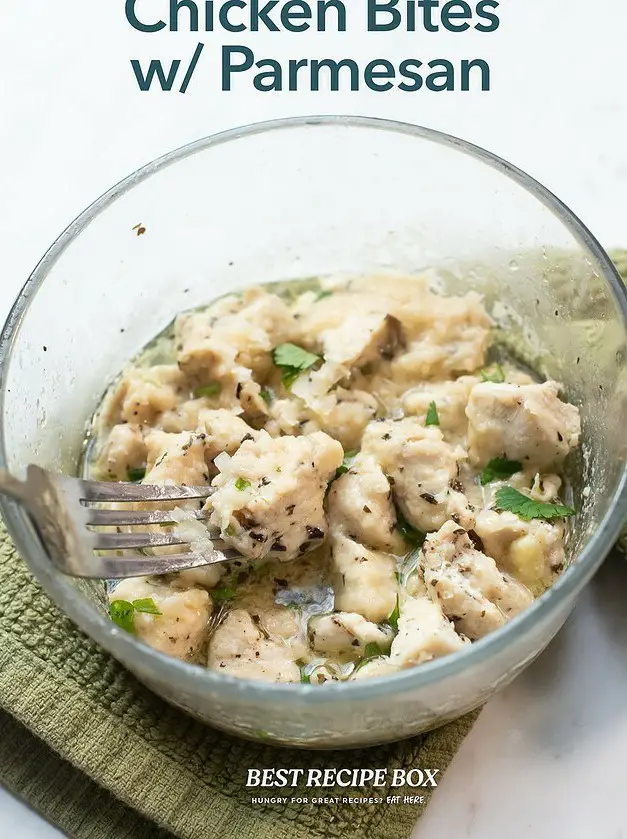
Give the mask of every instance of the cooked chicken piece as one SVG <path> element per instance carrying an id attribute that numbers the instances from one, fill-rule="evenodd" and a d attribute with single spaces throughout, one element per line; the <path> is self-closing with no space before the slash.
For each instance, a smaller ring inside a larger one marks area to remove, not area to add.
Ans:
<path id="1" fill-rule="evenodd" d="M 207 436 L 205 442 L 205 458 L 209 464 L 222 452 L 232 455 L 236 453 L 242 443 L 247 441 L 256 439 L 258 432 L 250 427 L 245 421 L 226 410 L 206 410 L 199 413 L 199 429 L 205 432 Z"/>
<path id="2" fill-rule="evenodd" d="M 349 313 L 339 326 L 321 332 L 319 338 L 322 345 L 322 353 L 327 362 L 341 365 L 347 368 L 360 367 L 383 358 L 390 359 L 402 340 L 401 324 L 396 318 L 388 314 L 376 313 L 363 315 Z"/>
<path id="3" fill-rule="evenodd" d="M 393 664 L 388 656 L 381 656 L 369 660 L 359 667 L 354 670 L 349 679 L 352 681 L 378 677 L 385 677 L 401 671 L 398 666 Z"/>
<path id="4" fill-rule="evenodd" d="M 328 413 L 336 403 L 332 391 L 340 381 L 349 375 L 349 368 L 330 362 L 326 362 L 316 369 L 311 369 L 300 374 L 292 384 L 290 390 L 291 394 L 301 400 L 306 408 L 323 415 Z"/>
<path id="5" fill-rule="evenodd" d="M 395 499 L 406 519 L 419 530 L 427 532 L 436 530 L 450 518 L 456 518 L 462 526 L 473 527 L 474 515 L 457 483 L 460 464 L 466 456 L 464 450 L 444 442 L 441 430 L 435 426 L 426 427 L 413 417 L 396 421 L 392 420 L 371 423 L 365 431 L 361 450 L 374 456 L 391 482 Z"/>
<path id="6" fill-rule="evenodd" d="M 466 415 L 466 408 L 472 387 L 481 380 L 472 376 L 464 376 L 452 381 L 427 383 L 406 392 L 401 400 L 405 414 L 418 416 L 424 423 L 432 402 L 435 403 L 439 420 L 439 428 L 448 439 L 457 442 L 463 442 L 467 432 L 468 422 Z"/>
<path id="7" fill-rule="evenodd" d="M 450 520 L 438 532 L 427 537 L 423 550 L 422 559 L 425 583 L 430 597 L 440 604 L 445 615 L 454 623 L 457 630 L 473 640 L 481 637 L 498 628 L 532 603 L 533 597 L 527 588 L 510 576 L 500 572 L 494 560 L 475 548 L 467 532 Z"/>
<path id="8" fill-rule="evenodd" d="M 100 421 L 106 425 L 112 425 L 123 422 L 144 425 L 153 425 L 163 412 L 170 411 L 189 396 L 189 388 L 184 375 L 176 365 L 160 365 L 144 368 L 131 368 L 125 372 L 118 383 L 105 397 L 99 416 Z"/>
<path id="9" fill-rule="evenodd" d="M 396 563 L 393 556 L 380 552 L 371 550 L 335 530 L 332 534 L 332 574 L 335 593 L 335 608 L 342 611 L 359 613 L 372 623 L 379 623 L 387 619 L 395 609 L 398 587 L 396 576 Z"/>
<path id="10" fill-rule="evenodd" d="M 400 554 L 404 552 L 403 542 L 396 530 L 396 515 L 393 504 L 390 484 L 378 463 L 373 456 L 359 453 L 348 471 L 331 484 L 327 506 L 331 526 L 342 531 L 364 545 Z"/>
<path id="11" fill-rule="evenodd" d="M 549 586 L 565 565 L 564 536 L 563 524 L 540 520 L 524 521 L 511 512 L 496 512 L 492 510 L 483 510 L 477 516 L 475 531 L 483 544 L 482 550 L 497 561 L 499 568 L 511 574 L 533 592 L 537 596 Z"/>
<path id="12" fill-rule="evenodd" d="M 302 401 L 300 424 L 309 419 L 318 427 L 340 441 L 345 449 L 352 449 L 359 446 L 365 428 L 375 415 L 378 409 L 377 400 L 371 395 L 361 390 L 351 390 L 336 386 L 348 370 L 337 365 L 326 362 L 320 369 L 300 376 L 292 386 L 292 393 Z"/>
<path id="13" fill-rule="evenodd" d="M 206 310 L 198 313 L 191 312 L 178 316 L 175 327 L 179 366 L 186 373 L 199 379 L 223 382 L 227 385 L 233 381 L 244 381 L 246 377 L 239 376 L 236 368 L 243 368 L 261 376 L 266 375 L 272 365 L 271 350 L 279 344 L 295 340 L 298 335 L 298 323 L 285 303 L 276 295 L 267 293 L 260 288 L 251 288 L 245 292 L 242 298 L 228 297 Z"/>
<path id="14" fill-rule="evenodd" d="M 340 330 L 348 314 L 362 322 L 368 319 L 372 324 L 377 317 L 380 322 L 389 315 L 400 319 L 399 311 L 403 308 L 391 298 L 386 296 L 381 288 L 374 292 L 356 295 L 341 289 L 336 290 L 329 296 L 308 305 L 306 299 L 297 308 L 301 330 L 302 340 L 309 350 L 319 352 L 322 348 L 321 337 L 331 331 Z"/>
<path id="15" fill-rule="evenodd" d="M 369 394 L 360 390 L 347 390 L 338 386 L 330 395 L 334 401 L 327 410 L 312 414 L 313 421 L 328 434 L 338 440 L 346 450 L 356 449 L 360 446 L 364 430 L 376 414 L 378 407 L 377 400 Z"/>
<path id="16" fill-rule="evenodd" d="M 209 645 L 208 666 L 226 674 L 241 678 L 250 678 L 273 682 L 300 682 L 300 671 L 294 660 L 292 651 L 288 645 L 271 640 L 264 636 L 247 611 L 238 609 L 230 612 L 211 637 Z"/>
<path id="17" fill-rule="evenodd" d="M 382 654 L 389 650 L 394 633 L 391 627 L 382 628 L 367 620 L 362 615 L 354 613 L 337 612 L 332 614 L 315 617 L 310 620 L 308 631 L 311 644 L 315 652 L 325 655 L 334 656 L 346 656 L 350 658 L 362 658 L 368 644 L 376 644 Z"/>
<path id="18" fill-rule="evenodd" d="M 260 431 L 256 440 L 245 441 L 232 459 L 225 452 L 214 461 L 220 473 L 213 481 L 216 491 L 207 504 L 213 509 L 210 522 L 221 529 L 222 537 L 245 556 L 259 558 L 272 554 L 285 561 L 291 560 L 314 547 L 326 537 L 327 527 L 323 505 L 328 483 L 343 460 L 343 451 L 340 444 L 321 432 L 305 436 L 273 438 L 265 431 Z"/>
<path id="19" fill-rule="evenodd" d="M 208 589 L 213 589 L 219 582 L 225 572 L 225 566 L 222 564 L 209 565 L 174 573 L 170 576 L 170 584 L 173 588 L 180 589 L 187 589 L 193 587 L 200 587 Z"/>
<path id="20" fill-rule="evenodd" d="M 472 292 L 462 297 L 443 297 L 431 294 L 417 310 L 410 308 L 399 317 L 409 336 L 407 352 L 397 356 L 392 363 L 393 377 L 411 381 L 438 378 L 444 378 L 474 371 L 484 363 L 489 340 L 491 321 L 482 304 L 480 296 Z"/>
<path id="21" fill-rule="evenodd" d="M 459 650 L 467 643 L 458 635 L 453 624 L 444 616 L 441 606 L 426 596 L 416 598 L 408 598 L 401 605 L 398 623 L 398 632 L 392 644 L 390 662 L 401 668 L 410 667 Z"/>
<path id="22" fill-rule="evenodd" d="M 240 403 L 244 419 L 248 422 L 253 424 L 255 428 L 261 427 L 267 420 L 270 414 L 269 407 L 262 395 L 262 389 L 260 385 L 252 380 L 243 383 L 238 387 L 236 393 Z"/>
<path id="23" fill-rule="evenodd" d="M 572 405 L 562 402 L 559 398 L 560 385 L 550 381 L 542 384 L 523 385 L 483 383 L 473 388 L 466 411 L 469 421 L 468 447 L 471 461 L 477 464 L 485 464 L 493 458 L 500 457 L 522 462 L 526 466 L 546 471 L 562 462 L 571 449 L 578 445 L 580 433 L 579 410 Z"/>
<path id="24" fill-rule="evenodd" d="M 545 503 L 549 503 L 553 501 L 558 497 L 562 484 L 562 479 L 556 474 L 542 474 L 537 473 L 534 477 L 533 483 L 529 492 L 530 497 L 537 501 Z"/>
<path id="25" fill-rule="evenodd" d="M 122 580 L 108 596 L 111 603 L 121 600 L 132 602 L 136 600 L 151 598 L 162 615 L 153 615 L 134 612 L 134 625 L 137 636 L 146 643 L 160 651 L 183 660 L 196 660 L 207 638 L 209 618 L 212 612 L 212 604 L 208 593 L 204 590 L 197 588 L 177 590 L 153 578 L 140 577 Z"/>
<path id="26" fill-rule="evenodd" d="M 153 484 L 162 484 L 166 482 L 191 486 L 200 486 L 208 483 L 209 477 L 205 454 L 207 435 L 203 433 L 185 432 L 174 434 L 152 429 L 145 437 L 147 452 L 147 469 L 144 483 Z"/>
<path id="27" fill-rule="evenodd" d="M 263 428 L 272 436 L 277 437 L 283 435 L 294 435 L 309 434 L 321 430 L 318 424 L 309 419 L 309 414 L 303 403 L 296 399 L 286 398 L 273 400 L 269 408 L 269 417 Z"/>
<path id="28" fill-rule="evenodd" d="M 197 430 L 200 424 L 200 415 L 208 409 L 208 400 L 205 398 L 198 398 L 182 402 L 173 409 L 162 414 L 156 424 L 159 429 L 171 433 L 179 433 L 185 431 L 193 431 Z M 232 411 L 228 411 L 229 416 L 237 423 L 237 419 Z"/>
<path id="29" fill-rule="evenodd" d="M 146 461 L 147 449 L 141 427 L 127 423 L 115 425 L 111 430 L 97 458 L 94 469 L 102 480 L 129 481 L 129 470 L 144 468 Z"/>

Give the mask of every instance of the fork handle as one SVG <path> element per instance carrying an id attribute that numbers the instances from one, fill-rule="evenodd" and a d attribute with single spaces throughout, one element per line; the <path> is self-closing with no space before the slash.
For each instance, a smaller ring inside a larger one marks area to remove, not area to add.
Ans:
<path id="1" fill-rule="evenodd" d="M 18 501 L 27 504 L 28 500 L 26 489 L 26 484 L 4 469 L 0 469 L 0 493 L 5 494 Z"/>

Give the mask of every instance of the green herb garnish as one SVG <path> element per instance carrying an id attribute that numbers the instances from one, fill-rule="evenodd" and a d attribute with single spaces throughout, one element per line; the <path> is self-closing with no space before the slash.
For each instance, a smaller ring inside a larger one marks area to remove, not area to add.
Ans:
<path id="1" fill-rule="evenodd" d="M 219 382 L 213 382 L 197 387 L 194 391 L 194 398 L 213 397 L 218 396 L 222 391 L 222 384 Z"/>
<path id="2" fill-rule="evenodd" d="M 127 474 L 127 478 L 129 482 L 136 483 L 141 482 L 144 478 L 146 474 L 146 467 L 142 468 L 129 468 Z"/>
<path id="3" fill-rule="evenodd" d="M 162 614 L 152 598 L 144 598 L 142 599 L 137 599 L 132 602 L 132 606 L 136 612 L 145 614 L 158 615 Z"/>
<path id="4" fill-rule="evenodd" d="M 387 619 L 387 623 L 398 633 L 398 623 L 400 615 L 400 607 L 398 594 L 395 608 Z"/>
<path id="5" fill-rule="evenodd" d="M 356 673 L 366 664 L 373 659 L 381 656 L 384 654 L 376 642 L 369 642 L 365 647 L 363 657 L 356 666 L 353 672 Z"/>
<path id="6" fill-rule="evenodd" d="M 260 396 L 267 405 L 271 405 L 274 400 L 274 395 L 272 391 L 268 388 L 263 388 L 260 392 Z"/>
<path id="7" fill-rule="evenodd" d="M 497 363 L 494 367 L 494 369 L 491 373 L 486 370 L 481 370 L 480 375 L 483 382 L 501 383 L 505 383 L 505 374 L 503 369 L 501 365 Z"/>
<path id="8" fill-rule="evenodd" d="M 235 483 L 235 488 L 239 491 L 243 491 L 252 486 L 250 481 L 239 476 Z"/>
<path id="9" fill-rule="evenodd" d="M 304 684 L 311 684 L 311 676 L 305 672 L 305 665 L 299 665 L 300 675 L 300 682 Z"/>
<path id="10" fill-rule="evenodd" d="M 335 478 L 337 478 L 349 471 L 349 470 L 353 464 L 354 460 L 358 454 L 358 451 L 349 451 L 344 453 L 343 463 L 338 467 L 336 471 Z"/>
<path id="11" fill-rule="evenodd" d="M 522 463 L 517 461 L 512 461 L 505 458 L 495 458 L 490 460 L 482 472 L 480 477 L 480 481 L 483 486 L 495 480 L 504 480 L 510 477 L 516 473 L 522 470 Z"/>
<path id="12" fill-rule="evenodd" d="M 152 598 L 144 598 L 135 600 L 131 602 L 124 600 L 117 600 L 111 603 L 109 609 L 109 614 L 112 621 L 121 628 L 132 634 L 135 632 L 134 619 L 135 612 L 160 616 L 162 614 L 157 607 Z"/>
<path id="13" fill-rule="evenodd" d="M 235 527 L 231 524 L 229 524 L 226 529 L 225 531 L 225 535 L 229 537 L 231 537 L 235 536 L 236 532 L 236 531 Z"/>
<path id="14" fill-rule="evenodd" d="M 131 602 L 123 600 L 117 600 L 110 604 L 109 609 L 109 614 L 112 621 L 121 628 L 130 633 L 134 633 L 134 608 Z"/>
<path id="15" fill-rule="evenodd" d="M 232 599 L 237 595 L 234 589 L 227 587 L 220 587 L 222 588 L 217 588 L 211 591 L 212 598 L 218 602 L 224 602 Z"/>
<path id="16" fill-rule="evenodd" d="M 298 346 L 291 343 L 287 343 L 279 346 L 273 351 L 273 360 L 275 365 L 282 370 L 282 381 L 285 388 L 289 390 L 291 386 L 301 373 L 309 369 L 322 359 L 320 356 L 313 354 Z"/>
<path id="17" fill-rule="evenodd" d="M 426 417 L 426 426 L 439 426 L 440 424 L 439 415 L 437 409 L 435 401 L 431 401 Z"/>
<path id="18" fill-rule="evenodd" d="M 538 502 L 511 487 L 502 487 L 497 491 L 495 499 L 496 510 L 512 512 L 524 520 L 565 518 L 576 514 L 576 510 L 568 506 L 552 503 Z"/>
<path id="19" fill-rule="evenodd" d="M 422 546 L 426 538 L 426 534 L 424 532 L 420 531 L 408 522 L 399 508 L 397 506 L 396 510 L 397 520 L 396 527 L 398 531 L 410 547 L 414 549 Z"/>
<path id="20" fill-rule="evenodd" d="M 332 296 L 333 292 L 329 290 L 321 290 L 317 295 L 315 302 L 317 302 L 321 300 L 329 297 Z"/>

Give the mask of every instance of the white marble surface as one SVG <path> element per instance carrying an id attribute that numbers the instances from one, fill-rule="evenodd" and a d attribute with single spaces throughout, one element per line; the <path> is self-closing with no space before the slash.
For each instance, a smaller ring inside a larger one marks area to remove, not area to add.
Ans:
<path id="1" fill-rule="evenodd" d="M 81 0 L 3 4 L 0 31 L 0 205 L 0 320 L 47 245 L 83 207 L 110 185 L 147 160 L 199 136 L 255 120 L 306 113 L 367 113 L 416 122 L 457 134 L 497 152 L 535 175 L 569 204 L 607 246 L 627 244 L 627 102 L 623 54 L 627 4 L 609 0 L 502 0 L 500 30 L 495 34 L 363 36 L 356 25 L 347 35 L 238 36 L 235 42 L 250 43 L 259 56 L 412 57 L 464 56 L 489 58 L 493 73 L 493 91 L 484 94 L 324 93 L 261 94 L 240 83 L 231 94 L 218 93 L 215 78 L 199 73 L 186 95 L 138 93 L 127 59 L 187 55 L 200 39 L 213 51 L 219 39 L 182 33 L 151 36 L 134 33 L 123 19 L 123 3 L 84 4 Z M 414 834 L 418 839 L 555 837 L 613 839 L 627 835 L 627 808 L 624 795 L 627 736 L 627 609 L 627 567 L 609 560 L 582 599 L 568 623 L 551 647 L 520 679 L 488 704 L 447 774 Z M 21 839 L 49 839 L 60 834 L 0 789 L 0 835 Z"/>

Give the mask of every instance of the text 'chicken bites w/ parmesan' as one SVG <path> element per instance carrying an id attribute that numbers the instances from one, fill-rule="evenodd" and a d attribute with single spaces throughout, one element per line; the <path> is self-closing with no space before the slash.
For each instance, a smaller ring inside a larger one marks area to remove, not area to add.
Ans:
<path id="1" fill-rule="evenodd" d="M 162 577 L 126 579 L 109 591 L 112 619 L 158 650 L 233 676 L 272 681 L 321 683 L 388 675 L 457 651 L 507 623 L 542 593 L 565 567 L 565 523 L 575 511 L 561 500 L 563 461 L 580 440 L 578 408 L 561 401 L 557 382 L 538 383 L 512 363 L 494 364 L 486 360 L 492 323 L 477 293 L 447 298 L 431 291 L 425 278 L 366 277 L 340 281 L 306 281 L 251 288 L 222 298 L 205 308 L 183 313 L 110 387 L 93 422 L 85 470 L 92 479 L 214 486 L 203 520 L 196 519 L 197 502 L 184 502 L 173 510 L 174 528 L 197 551 L 211 551 L 208 526 L 243 558 Z"/>

